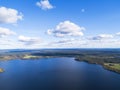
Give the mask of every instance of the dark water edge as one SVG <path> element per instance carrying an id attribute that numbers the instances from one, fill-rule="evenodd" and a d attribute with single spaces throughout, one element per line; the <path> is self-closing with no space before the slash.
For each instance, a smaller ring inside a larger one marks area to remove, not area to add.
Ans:
<path id="1" fill-rule="evenodd" d="M 74 60 L 74 58 L 48 58 L 50 59 L 31 60 L 18 60 L 4 61 L 0 62 L 0 67 L 4 68 L 5 70 L 5 72 L 4 73 L 0 73 L 0 90 L 120 90 L 120 74 L 115 73 L 104 69 L 102 66 L 94 64 L 90 64 L 85 62 L 79 62 Z"/>
<path id="2" fill-rule="evenodd" d="M 120 74 L 120 71 L 116 69 L 110 67 L 103 64 L 97 63 L 93 63 L 92 61 L 92 63 L 87 61 L 81 60 L 76 60 L 75 58 L 76 61 L 81 62 L 85 62 L 90 64 L 94 64 L 102 66 L 104 69 L 115 73 Z"/>

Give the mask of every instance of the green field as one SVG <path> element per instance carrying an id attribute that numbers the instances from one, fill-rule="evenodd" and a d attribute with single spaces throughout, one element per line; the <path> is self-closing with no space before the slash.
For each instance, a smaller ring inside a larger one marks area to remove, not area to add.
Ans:
<path id="1" fill-rule="evenodd" d="M 38 58 L 38 56 L 28 55 L 26 55 L 22 58 L 25 59 L 33 59 Z"/>
<path id="2" fill-rule="evenodd" d="M 104 65 L 113 69 L 120 70 L 120 63 L 104 63 Z"/>

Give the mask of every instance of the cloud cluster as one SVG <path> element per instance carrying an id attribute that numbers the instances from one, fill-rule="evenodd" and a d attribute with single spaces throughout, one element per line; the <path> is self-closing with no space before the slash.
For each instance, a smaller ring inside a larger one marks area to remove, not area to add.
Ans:
<path id="1" fill-rule="evenodd" d="M 14 9 L 4 7 L 0 7 L 0 23 L 13 23 L 11 24 L 17 23 L 18 20 L 22 20 L 23 16 L 23 15 L 16 10 Z"/>
<path id="2" fill-rule="evenodd" d="M 85 30 L 85 28 L 83 27 L 81 27 L 70 21 L 63 21 L 65 22 L 60 22 L 54 29 L 50 29 L 46 32 L 50 35 L 53 34 L 55 36 L 59 37 L 72 36 L 83 36 L 83 30 Z"/>
<path id="3" fill-rule="evenodd" d="M 32 45 L 37 44 L 41 42 L 41 39 L 37 37 L 30 37 L 22 36 L 22 35 L 18 37 L 18 39 L 19 41 L 24 43 L 26 45 Z"/>
<path id="4" fill-rule="evenodd" d="M 55 48 L 59 48 L 57 47 L 62 48 L 78 48 L 82 46 L 85 46 L 86 44 L 86 40 L 82 39 L 78 38 L 80 39 L 76 38 L 78 39 L 72 38 L 66 39 L 62 38 L 61 40 L 53 41 L 52 41 L 49 43 L 48 43 L 47 47 L 52 48 L 50 47 Z"/>
<path id="5" fill-rule="evenodd" d="M 4 37 L 12 35 L 16 35 L 16 33 L 7 28 L 0 27 L 0 37 Z"/>
<path id="6" fill-rule="evenodd" d="M 50 47 L 56 48 L 60 47 L 61 48 L 71 47 L 76 48 L 76 47 L 78 48 L 82 47 L 86 48 L 86 47 L 90 48 L 97 47 L 111 47 L 120 46 L 120 32 L 110 35 L 112 34 L 100 34 L 96 36 L 88 37 L 89 36 L 79 37 L 75 37 L 78 36 L 82 36 L 84 35 L 83 30 L 84 32 L 85 28 L 78 25 L 68 20 L 66 21 L 65 21 L 58 23 L 58 25 L 54 26 L 56 27 L 52 29 L 48 29 L 47 32 L 48 35 L 52 35 L 56 37 L 63 37 L 61 38 L 55 38 L 45 42 L 44 44 L 41 39 L 42 38 L 36 37 L 32 37 L 20 35 L 15 36 L 18 38 L 16 39 L 10 37 L 9 39 L 7 36 L 16 35 L 16 33 L 8 28 L 0 27 L 0 47 L 5 48 L 5 47 L 8 48 L 40 48 L 40 46 L 44 47 L 46 44 L 46 47 Z M 16 24 L 18 21 L 23 19 L 23 16 L 21 12 L 19 12 L 15 9 L 3 7 L 0 7 L 0 24 Z M 43 10 L 47 10 L 52 9 L 55 7 L 48 1 L 50 0 L 41 0 L 35 4 Z M 82 13 L 86 11 L 83 7 L 81 10 Z M 52 40 L 56 39 L 55 40 L 55 41 Z"/>
<path id="7" fill-rule="evenodd" d="M 53 9 L 54 8 L 53 4 L 52 6 L 48 0 L 42 0 L 36 3 L 36 5 L 42 9 L 44 10 Z"/>
<path id="8" fill-rule="evenodd" d="M 101 40 L 110 39 L 114 37 L 113 35 L 109 34 L 101 34 L 97 36 L 93 36 L 93 37 L 89 39 L 94 40 Z"/>
<path id="9" fill-rule="evenodd" d="M 48 46 L 48 48 L 50 44 L 54 49 L 54 47 L 67 48 L 77 48 L 75 47 L 80 48 L 107 48 L 116 47 L 114 46 L 119 47 L 120 45 L 120 37 L 116 37 L 120 34 L 118 33 L 116 34 L 98 34 L 100 35 L 90 37 L 88 36 L 80 38 L 77 38 L 73 37 L 72 39 L 68 38 L 67 39 L 63 38 L 62 39 L 62 40 L 55 41 L 50 43 Z"/>

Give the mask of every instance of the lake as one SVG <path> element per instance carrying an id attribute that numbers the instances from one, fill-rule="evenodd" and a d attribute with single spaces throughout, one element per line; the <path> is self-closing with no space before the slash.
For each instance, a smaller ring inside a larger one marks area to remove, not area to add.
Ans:
<path id="1" fill-rule="evenodd" d="M 74 58 L 47 58 L 49 59 L 30 60 L 20 60 L 2 61 L 0 63 L 0 67 L 4 68 L 5 70 L 5 72 L 4 73 L 0 73 L 0 90 L 120 90 L 120 74 L 115 73 L 104 69 L 103 67 L 99 65 L 91 64 L 84 62 L 75 61 Z"/>

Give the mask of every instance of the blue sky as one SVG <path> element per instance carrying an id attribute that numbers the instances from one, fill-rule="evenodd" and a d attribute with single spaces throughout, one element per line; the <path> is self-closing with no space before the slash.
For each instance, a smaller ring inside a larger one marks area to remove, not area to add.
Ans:
<path id="1" fill-rule="evenodd" d="M 119 0 L 0 0 L 0 49 L 4 49 L 23 48 L 33 48 L 31 49 L 38 48 L 120 48 L 120 4 L 119 6 L 120 2 Z"/>

